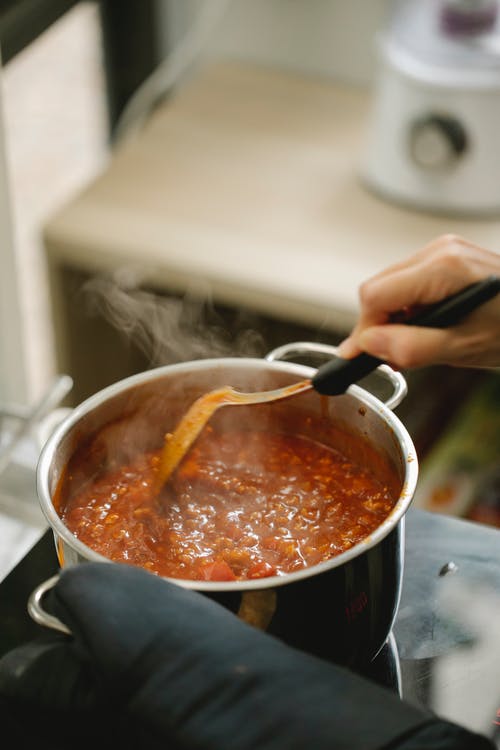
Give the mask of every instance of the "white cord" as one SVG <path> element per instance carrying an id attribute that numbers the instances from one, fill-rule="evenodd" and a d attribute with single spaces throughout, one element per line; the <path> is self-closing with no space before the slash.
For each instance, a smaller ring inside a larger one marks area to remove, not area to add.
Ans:
<path id="1" fill-rule="evenodd" d="M 221 20 L 232 0 L 203 0 L 194 21 L 181 40 L 168 56 L 137 89 L 125 107 L 115 127 L 115 139 L 117 143 L 127 136 L 140 129 L 155 106 L 176 83 L 178 83 L 187 70 L 196 60 L 214 29 Z"/>

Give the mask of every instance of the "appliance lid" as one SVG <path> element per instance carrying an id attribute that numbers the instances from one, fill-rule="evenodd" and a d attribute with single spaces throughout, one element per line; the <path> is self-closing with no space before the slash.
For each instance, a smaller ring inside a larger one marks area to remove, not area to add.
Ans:
<path id="1" fill-rule="evenodd" d="M 481 0 L 465 3 L 471 19 L 471 25 L 453 23 L 452 19 L 457 17 L 463 2 L 447 0 L 416 0 L 401 0 L 395 6 L 387 27 L 379 38 L 379 43 L 387 59 L 396 67 L 413 77 L 434 82 L 440 82 L 463 87 L 469 85 L 480 87 L 500 86 L 500 17 L 497 0 Z M 479 13 L 480 9 L 489 21 L 482 26 L 472 23 L 473 13 Z M 465 11 L 462 7 L 460 18 L 465 19 Z"/>

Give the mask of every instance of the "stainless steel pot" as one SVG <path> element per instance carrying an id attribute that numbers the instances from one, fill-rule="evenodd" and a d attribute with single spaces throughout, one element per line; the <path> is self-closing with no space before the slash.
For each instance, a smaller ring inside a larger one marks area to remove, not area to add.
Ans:
<path id="1" fill-rule="evenodd" d="M 373 659 L 389 636 L 399 603 L 403 565 L 404 516 L 414 494 L 418 471 L 415 448 L 404 426 L 391 411 L 407 393 L 404 378 L 383 364 L 378 370 L 393 383 L 393 395 L 384 403 L 359 386 L 351 386 L 344 396 L 327 399 L 311 391 L 279 404 L 223 410 L 215 417 L 224 421 L 236 417 L 257 424 L 297 426 L 307 435 L 308 416 L 324 424 L 324 434 L 312 436 L 333 444 L 360 462 L 369 461 L 382 480 L 392 482 L 398 499 L 389 517 L 367 538 L 344 553 L 324 563 L 280 577 L 234 582 L 175 581 L 180 585 L 209 595 L 253 624 L 263 627 L 292 645 L 337 662 L 353 664 Z M 264 359 L 209 359 L 162 367 L 127 378 L 94 395 L 72 411 L 48 439 L 38 464 L 37 487 L 42 509 L 53 531 L 60 566 L 73 565 L 87 560 L 110 562 L 77 539 L 61 520 L 52 501 L 63 472 L 77 451 L 85 453 L 85 446 L 93 446 L 81 482 L 99 470 L 110 460 L 121 462 L 138 452 L 159 446 L 166 430 L 171 429 L 195 398 L 213 388 L 229 384 L 243 390 L 263 390 L 288 384 L 314 375 L 314 369 L 278 359 L 312 352 L 335 356 L 334 347 L 307 343 L 293 343 L 273 351 Z M 66 629 L 43 610 L 42 597 L 53 582 L 49 580 L 35 591 L 29 603 L 30 614 L 41 624 Z"/>

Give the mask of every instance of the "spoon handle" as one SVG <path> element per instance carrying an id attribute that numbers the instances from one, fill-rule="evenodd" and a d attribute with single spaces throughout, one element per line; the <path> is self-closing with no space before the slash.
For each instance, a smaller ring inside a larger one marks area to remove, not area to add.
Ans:
<path id="1" fill-rule="evenodd" d="M 438 302 L 423 309 L 404 321 L 405 325 L 435 328 L 444 328 L 453 326 L 479 306 L 496 296 L 500 291 L 500 276 L 489 276 Z M 368 375 L 384 361 L 365 352 L 351 359 L 337 358 L 326 363 L 319 368 L 312 379 L 312 385 L 319 393 L 327 395 L 341 395 L 351 384 Z"/>

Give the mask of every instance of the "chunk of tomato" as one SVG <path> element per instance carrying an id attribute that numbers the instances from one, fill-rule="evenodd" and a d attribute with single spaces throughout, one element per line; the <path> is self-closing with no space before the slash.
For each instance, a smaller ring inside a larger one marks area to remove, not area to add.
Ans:
<path id="1" fill-rule="evenodd" d="M 236 577 L 230 566 L 223 560 L 222 560 L 211 563 L 208 563 L 201 568 L 201 573 L 204 580 L 209 581 L 235 581 Z"/>
<path id="2" fill-rule="evenodd" d="M 262 578 L 271 576 L 276 575 L 276 568 L 270 564 L 264 561 L 260 561 L 251 566 L 248 571 L 247 577 L 250 579 Z"/>

